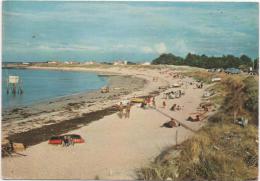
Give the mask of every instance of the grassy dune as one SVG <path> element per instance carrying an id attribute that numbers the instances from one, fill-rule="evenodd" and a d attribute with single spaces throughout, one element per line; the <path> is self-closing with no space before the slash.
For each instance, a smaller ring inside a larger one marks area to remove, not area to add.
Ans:
<path id="1" fill-rule="evenodd" d="M 187 140 L 180 145 L 172 147 L 161 154 L 156 160 L 146 167 L 138 169 L 136 173 L 139 179 L 148 180 L 164 180 L 168 179 L 175 180 L 189 180 L 193 179 L 198 180 L 244 180 L 257 178 L 258 170 L 258 82 L 258 77 L 247 76 L 243 75 L 236 75 L 216 74 L 203 71 L 187 72 L 184 74 L 190 76 L 208 83 L 212 77 L 221 77 L 222 81 L 213 85 L 210 89 L 214 90 L 216 94 L 210 100 L 219 108 L 217 113 L 210 117 L 208 124 L 196 133 L 191 139 Z M 233 123 L 234 119 L 234 115 L 239 116 L 243 116 L 249 119 L 249 124 L 245 128 Z"/>

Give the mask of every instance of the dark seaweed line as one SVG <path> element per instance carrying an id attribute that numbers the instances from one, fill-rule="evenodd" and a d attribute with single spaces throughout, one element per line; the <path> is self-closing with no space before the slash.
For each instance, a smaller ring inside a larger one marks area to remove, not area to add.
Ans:
<path id="1" fill-rule="evenodd" d="M 103 110 L 99 110 L 97 111 L 84 114 L 83 115 L 82 117 L 65 120 L 61 122 L 49 125 L 45 125 L 39 128 L 32 129 L 28 131 L 14 134 L 7 137 L 9 138 L 6 138 L 13 141 L 13 142 L 17 142 L 25 144 L 27 146 L 32 146 L 48 140 L 51 136 L 63 134 L 68 132 L 72 130 L 79 129 L 79 128 L 99 119 L 103 118 L 105 116 L 110 115 L 117 112 L 117 109 L 113 107 L 110 107 Z"/>
<path id="2" fill-rule="evenodd" d="M 25 144 L 27 146 L 32 146 L 40 143 L 46 141 L 52 136 L 63 134 L 68 132 L 72 130 L 78 129 L 94 121 L 101 119 L 105 116 L 111 115 L 112 114 L 118 112 L 117 108 L 113 106 L 110 107 L 105 109 L 92 112 L 83 114 L 83 116 L 82 117 L 65 120 L 61 122 L 49 125 L 45 125 L 39 128 L 32 129 L 28 131 L 19 133 L 16 133 L 7 137 L 7 139 L 8 139 L 14 142 L 17 142 Z M 145 98 L 152 94 L 153 95 L 159 95 L 159 91 L 154 91 L 145 96 L 140 96 L 137 98 Z M 83 138 L 86 139 L 88 138 Z"/>

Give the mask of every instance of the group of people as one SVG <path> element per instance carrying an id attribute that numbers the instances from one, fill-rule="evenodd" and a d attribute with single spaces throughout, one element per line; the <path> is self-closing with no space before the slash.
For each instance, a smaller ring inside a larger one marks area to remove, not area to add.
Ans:
<path id="1" fill-rule="evenodd" d="M 169 99 L 180 98 L 183 94 L 184 96 L 185 92 L 181 90 L 175 90 L 177 91 L 173 91 L 165 93 L 164 92 L 163 98 L 165 99 Z"/>
<path id="2" fill-rule="evenodd" d="M 148 96 L 150 97 L 145 98 L 143 102 L 141 104 L 141 108 L 147 108 L 147 106 L 149 106 L 155 108 L 156 108 L 156 104 L 155 97 Z"/>
<path id="3" fill-rule="evenodd" d="M 119 111 L 119 113 L 118 114 L 120 118 L 130 118 L 131 106 L 132 108 L 131 102 L 128 102 L 123 104 L 123 102 L 120 102 L 118 107 Z M 150 96 L 146 98 L 145 98 L 143 102 L 142 100 L 140 107 L 144 109 L 145 109 L 149 106 L 150 107 L 156 108 L 156 104 L 155 97 Z"/>
<path id="4" fill-rule="evenodd" d="M 119 117 L 121 118 L 125 117 L 126 118 L 130 118 L 131 104 L 129 101 L 125 107 L 122 102 L 120 102 L 119 107 Z"/>
<path id="5" fill-rule="evenodd" d="M 174 105 L 169 109 L 172 111 L 177 111 L 181 110 L 181 106 L 176 104 L 172 104 Z"/>
<path id="6" fill-rule="evenodd" d="M 69 147 L 67 146 L 73 145 L 74 147 L 74 144 L 73 139 L 69 136 L 64 136 L 63 139 L 63 144 L 61 144 L 65 147 Z"/>
<path id="7" fill-rule="evenodd" d="M 187 119 L 187 121 L 196 122 L 200 121 L 200 116 L 198 115 L 197 114 L 195 118 L 192 118 L 190 115 Z"/>
<path id="8" fill-rule="evenodd" d="M 173 104 L 170 109 L 172 111 L 177 111 L 181 110 L 181 106 L 176 104 Z M 166 108 L 166 101 L 163 101 L 162 104 L 162 108 Z"/>

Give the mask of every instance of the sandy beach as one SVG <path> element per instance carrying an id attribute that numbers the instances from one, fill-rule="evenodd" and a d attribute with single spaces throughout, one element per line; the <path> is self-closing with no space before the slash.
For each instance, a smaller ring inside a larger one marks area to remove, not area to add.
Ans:
<path id="1" fill-rule="evenodd" d="M 169 119 L 165 114 L 176 119 L 196 132 L 207 120 L 196 122 L 190 122 L 185 120 L 197 112 L 203 94 L 208 85 L 200 89 L 195 88 L 193 79 L 189 77 L 181 78 L 173 78 L 172 73 L 181 72 L 177 70 L 143 68 L 112 66 L 109 68 L 62 68 L 63 70 L 92 71 L 107 73 L 116 73 L 121 76 L 132 76 L 132 79 L 125 78 L 120 81 L 112 78 L 110 82 L 117 82 L 111 84 L 114 89 L 120 85 L 124 88 L 125 93 L 113 92 L 116 96 L 111 99 L 101 97 L 101 98 L 89 104 L 95 104 L 89 107 L 87 103 L 80 106 L 72 108 L 72 111 L 56 106 L 57 111 L 38 114 L 22 119 L 23 124 L 13 123 L 11 127 L 13 132 L 4 128 L 4 133 L 19 141 L 26 140 L 29 136 L 33 137 L 38 132 L 43 134 L 54 130 L 58 134 L 71 133 L 79 134 L 85 139 L 85 143 L 67 147 L 49 145 L 46 139 L 47 136 L 36 139 L 28 145 L 34 145 L 29 147 L 22 153 L 28 156 L 6 157 L 2 159 L 2 174 L 4 178 L 21 179 L 92 179 L 96 178 L 105 179 L 110 179 L 131 180 L 136 179 L 135 174 L 135 169 L 147 164 L 168 147 L 176 144 L 176 134 L 178 143 L 179 143 L 195 134 L 182 126 L 174 128 L 170 128 L 160 127 Z M 131 108 L 130 118 L 119 118 L 117 110 L 112 109 L 111 107 L 123 100 L 133 97 L 146 96 L 153 92 L 158 92 L 155 98 L 157 109 L 150 108 L 146 109 L 140 108 L 140 105 L 136 104 Z M 163 99 L 163 93 L 176 90 L 186 91 L 184 95 L 177 99 Z M 73 99 L 76 104 L 80 100 L 88 101 L 90 97 L 76 95 Z M 183 108 L 179 111 L 170 111 L 169 109 L 174 104 L 178 104 Z M 37 69 L 62 69 L 53 67 L 29 67 Z M 169 88 L 176 83 L 184 84 L 179 88 Z M 95 117 L 94 122 L 87 119 L 96 114 L 101 115 Z M 35 125 L 26 123 L 30 118 L 32 123 L 41 118 Z M 163 101 L 166 101 L 166 108 L 162 107 Z M 158 81 L 153 81 L 153 77 L 158 77 Z M 160 89 L 167 86 L 166 90 Z M 58 100 L 56 104 L 62 104 Z M 71 125 L 71 121 L 76 123 Z M 124 87 L 122 81 L 126 84 Z M 62 126 L 63 122 L 66 128 Z"/>

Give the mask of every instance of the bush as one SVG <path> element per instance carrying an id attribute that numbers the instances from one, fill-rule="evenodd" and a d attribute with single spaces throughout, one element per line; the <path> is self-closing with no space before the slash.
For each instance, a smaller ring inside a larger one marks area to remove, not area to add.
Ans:
<path id="1" fill-rule="evenodd" d="M 251 125 L 245 128 L 242 128 L 233 124 L 223 124 L 219 125 L 211 124 L 203 128 L 199 133 L 189 140 L 185 141 L 182 146 L 181 154 L 178 158 L 178 162 L 181 163 L 178 168 L 180 177 L 180 179 L 185 179 L 189 178 L 198 180 L 202 179 L 206 179 L 210 180 L 214 179 L 219 180 L 243 180 L 254 177 L 257 177 L 257 161 L 258 156 L 256 139 L 257 141 L 257 128 Z"/>

